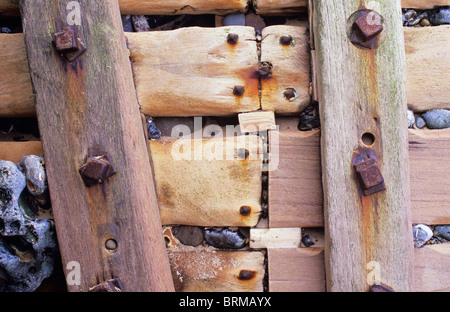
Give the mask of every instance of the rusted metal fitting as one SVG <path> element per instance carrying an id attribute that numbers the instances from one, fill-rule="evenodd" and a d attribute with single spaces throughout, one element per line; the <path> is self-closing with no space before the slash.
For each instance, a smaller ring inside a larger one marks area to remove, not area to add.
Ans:
<path id="1" fill-rule="evenodd" d="M 293 39 L 292 37 L 288 35 L 285 35 L 281 37 L 279 42 L 280 42 L 281 45 L 288 46 L 292 44 Z"/>
<path id="2" fill-rule="evenodd" d="M 250 280 L 255 277 L 256 273 L 255 271 L 247 270 L 241 270 L 239 273 L 238 279 L 241 280 Z"/>
<path id="3" fill-rule="evenodd" d="M 100 284 L 89 289 L 89 292 L 123 292 L 123 289 L 121 284 L 120 279 L 116 278 L 117 279 L 112 279 L 104 282 Z"/>
<path id="4" fill-rule="evenodd" d="M 80 175 L 81 175 L 86 186 L 90 187 L 96 184 L 100 184 L 117 173 L 112 164 L 110 159 L 108 155 L 93 157 L 88 158 L 85 164 L 79 169 Z"/>
<path id="5" fill-rule="evenodd" d="M 359 182 L 365 196 L 368 196 L 381 191 L 385 190 L 384 178 L 383 177 L 376 158 L 372 156 L 364 160 L 358 162 L 354 164 L 354 167 L 356 174 L 358 182 Z"/>
<path id="6" fill-rule="evenodd" d="M 378 37 L 383 30 L 383 19 L 379 14 L 374 11 L 370 10 L 362 10 L 357 12 L 359 15 L 354 21 L 352 25 L 352 32 L 350 36 L 350 41 L 354 44 L 360 46 L 364 48 L 373 49 L 376 45 L 378 41 Z"/>
<path id="7" fill-rule="evenodd" d="M 229 33 L 231 34 L 228 34 L 227 39 L 228 44 L 235 45 L 238 43 L 239 39 L 239 35 L 233 33 Z"/>
<path id="8" fill-rule="evenodd" d="M 78 36 L 78 33 L 75 27 L 71 26 L 67 26 L 63 31 L 55 34 L 54 42 L 55 50 L 61 54 L 65 56 L 65 57 L 69 62 L 73 62 L 83 54 L 84 54 L 87 50 L 82 41 Z"/>
<path id="9" fill-rule="evenodd" d="M 241 215 L 245 217 L 247 217 L 251 215 L 252 209 L 250 206 L 241 206 L 239 211 L 240 215 Z"/>
<path id="10" fill-rule="evenodd" d="M 287 88 L 283 93 L 284 96 L 287 101 L 294 101 L 297 96 L 296 90 L 292 88 Z"/>
<path id="11" fill-rule="evenodd" d="M 259 78 L 264 79 L 272 78 L 271 77 L 272 69 L 273 65 L 268 62 L 264 62 L 262 63 L 261 63 L 258 70 L 258 74 Z"/>
<path id="12" fill-rule="evenodd" d="M 242 96 L 245 92 L 245 88 L 244 86 L 236 85 L 238 86 L 234 86 L 233 90 L 233 94 L 237 96 Z"/>

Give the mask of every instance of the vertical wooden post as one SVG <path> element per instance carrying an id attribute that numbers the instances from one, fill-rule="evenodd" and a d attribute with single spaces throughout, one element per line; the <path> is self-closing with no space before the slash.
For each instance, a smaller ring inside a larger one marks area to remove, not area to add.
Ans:
<path id="1" fill-rule="evenodd" d="M 173 291 L 173 284 L 162 232 L 152 173 L 132 77 L 132 73 L 121 22 L 118 1 L 105 0 L 64 1 L 21 0 L 20 4 L 26 45 L 34 90 L 36 97 L 37 112 L 45 157 L 48 180 L 60 249 L 70 291 L 87 291 L 93 288 L 115 290 L 119 284 L 107 281 L 118 278 L 124 291 Z M 56 34 L 72 23 L 87 51 L 72 63 L 57 52 L 52 44 Z M 108 155 L 117 173 L 101 183 L 86 187 L 79 171 L 88 158 Z"/>
<path id="2" fill-rule="evenodd" d="M 400 1 L 382 0 L 373 1 L 359 0 L 315 0 L 312 8 L 317 82 L 317 93 L 320 109 L 322 128 L 321 147 L 325 213 L 327 291 L 367 291 L 372 283 L 384 284 L 396 291 L 411 291 L 413 287 L 413 243 L 410 211 L 408 150 L 406 112 L 405 56 Z M 355 12 L 364 9 L 373 10 L 382 16 L 383 31 L 374 39 L 377 44 L 373 49 L 358 47 L 350 41 Z M 354 165 L 359 158 L 364 159 L 371 155 L 376 157 L 376 161 L 384 178 L 385 189 L 370 195 L 364 195 L 364 187 L 357 182 Z"/>

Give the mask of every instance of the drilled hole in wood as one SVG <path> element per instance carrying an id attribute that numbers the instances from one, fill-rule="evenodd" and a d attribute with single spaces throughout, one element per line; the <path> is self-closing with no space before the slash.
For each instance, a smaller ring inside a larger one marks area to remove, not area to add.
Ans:
<path id="1" fill-rule="evenodd" d="M 108 239 L 105 244 L 105 247 L 109 252 L 113 252 L 117 251 L 118 245 L 116 240 L 112 239 Z"/>
<path id="2" fill-rule="evenodd" d="M 250 154 L 249 150 L 244 148 L 240 148 L 239 150 L 238 148 L 237 154 L 238 158 L 242 159 L 243 160 L 247 160 Z"/>
<path id="3" fill-rule="evenodd" d="M 361 139 L 364 145 L 368 146 L 372 146 L 373 145 L 375 141 L 375 137 L 372 133 L 368 132 L 367 132 L 362 135 Z"/>

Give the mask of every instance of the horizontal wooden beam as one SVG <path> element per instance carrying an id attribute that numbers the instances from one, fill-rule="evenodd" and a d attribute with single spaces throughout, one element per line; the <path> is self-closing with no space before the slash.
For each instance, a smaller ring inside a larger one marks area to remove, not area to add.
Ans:
<path id="1" fill-rule="evenodd" d="M 250 248 L 255 249 L 280 248 L 296 248 L 300 247 L 301 243 L 301 238 L 302 234 L 300 228 L 269 228 L 265 229 L 261 228 L 251 228 L 250 231 L 250 240 L 249 244 Z"/>
<path id="2" fill-rule="evenodd" d="M 325 291 L 325 269 L 323 248 L 298 248 L 296 249 L 268 249 L 269 287 L 269 291 L 280 292 L 290 291 L 291 292 L 309 292 L 316 291 L 321 292 Z M 419 292 L 450 291 L 450 281 L 448 277 L 450 273 L 450 244 L 439 244 L 437 245 L 428 245 L 414 249 L 414 283 L 415 287 L 414 291 Z M 369 266 L 367 273 L 383 275 L 383 267 Z"/>
<path id="3" fill-rule="evenodd" d="M 127 33 L 132 56 L 135 81 L 142 112 L 148 115 L 188 116 L 193 115 L 224 115 L 260 109 L 258 86 L 259 81 L 254 75 L 258 62 L 256 43 L 252 28 L 248 27 L 229 28 L 205 29 L 198 28 L 187 30 L 144 33 Z M 308 103 L 310 72 L 308 68 L 309 52 L 304 45 L 307 41 L 306 27 L 289 28 L 285 26 L 267 27 L 267 37 L 263 40 L 262 51 L 263 60 L 274 63 L 274 78 L 263 82 L 261 104 L 265 110 L 273 110 L 279 113 L 296 113 Z M 436 27 L 404 28 L 408 79 L 407 85 L 408 105 L 415 111 L 442 108 L 450 109 L 450 92 L 446 84 L 450 77 L 450 64 L 446 60 L 450 57 L 449 24 Z M 3 56 L 0 61 L 0 117 L 24 117 L 35 116 L 34 100 L 23 38 L 23 34 L 0 34 L 0 52 Z M 224 35 L 226 29 L 234 29 L 241 34 L 241 43 L 234 48 L 227 47 Z M 277 37 L 284 34 L 290 34 L 297 39 L 293 49 L 287 47 L 283 48 L 277 42 Z M 288 102 L 284 97 L 285 88 L 294 88 L 298 97 Z M 246 93 L 240 97 L 233 95 L 234 85 L 245 85 Z M 293 70 L 297 68 L 303 68 L 299 73 Z"/>
<path id="4" fill-rule="evenodd" d="M 270 227 L 323 227 L 323 208 L 322 185 L 320 171 L 320 135 L 318 131 L 309 132 L 289 131 L 280 131 L 279 136 L 279 165 L 276 171 L 269 172 L 269 217 Z M 409 148 L 410 164 L 412 223 L 440 224 L 450 224 L 450 218 L 450 185 L 445 168 L 450 161 L 450 129 L 443 130 L 409 130 Z"/>
<path id="5" fill-rule="evenodd" d="M 258 223 L 261 211 L 260 201 L 262 189 L 262 141 L 255 135 L 248 136 L 208 139 L 180 140 L 164 138 L 160 140 L 150 142 L 151 156 L 161 217 L 163 225 L 179 224 L 201 226 L 235 226 L 252 227 Z M 40 142 L 0 142 L 0 159 L 12 161 L 16 163 L 25 155 L 42 155 L 42 147 Z M 251 208 L 243 214 L 240 209 L 244 206 Z M 219 154 L 221 147 L 224 151 Z"/>

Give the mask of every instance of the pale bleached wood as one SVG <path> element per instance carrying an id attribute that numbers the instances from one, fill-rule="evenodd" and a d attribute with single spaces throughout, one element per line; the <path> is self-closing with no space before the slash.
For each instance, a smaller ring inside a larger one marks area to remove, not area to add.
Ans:
<path id="1" fill-rule="evenodd" d="M 53 46 L 54 35 L 67 25 L 66 3 L 61 1 L 20 0 L 20 6 L 30 71 L 36 103 L 40 134 L 42 139 L 47 177 L 62 263 L 66 275 L 71 272 L 71 262 L 76 261 L 80 265 L 81 271 L 79 282 L 68 286 L 68 290 L 84 292 L 109 279 L 119 278 L 124 291 L 173 291 L 174 289 L 163 237 L 155 187 L 141 118 L 134 88 L 132 72 L 117 1 L 101 0 L 84 0 L 77 32 L 88 50 L 79 60 L 69 63 L 56 52 Z M 102 183 L 87 188 L 79 171 L 88 158 L 109 155 L 117 174 Z M 106 246 L 106 242 L 113 238 L 117 243 L 117 249 L 111 253 Z"/>
<path id="2" fill-rule="evenodd" d="M 217 116 L 258 110 L 260 106 L 259 100 L 258 79 L 256 75 L 258 60 L 254 28 L 242 26 L 231 26 L 229 27 L 207 28 L 190 27 L 171 31 L 142 33 L 136 34 L 131 33 L 127 34 L 133 67 L 138 99 L 144 113 L 151 116 Z M 227 36 L 231 33 L 237 34 L 240 38 L 236 45 L 227 44 Z M 245 86 L 245 93 L 241 96 L 237 96 L 232 93 L 235 86 Z"/>
<path id="3" fill-rule="evenodd" d="M 171 266 L 174 283 L 177 292 L 263 292 L 263 279 L 265 274 L 264 261 L 264 255 L 260 252 L 252 252 L 240 251 L 236 252 L 226 251 L 219 251 L 209 248 L 172 248 L 168 249 L 169 258 Z M 247 270 L 254 273 L 251 279 L 247 280 L 239 279 L 240 270 Z"/>
<path id="4" fill-rule="evenodd" d="M 250 240 L 249 244 L 250 248 L 254 249 L 281 248 L 299 248 L 301 243 L 301 228 L 275 228 L 263 229 L 251 228 L 250 231 Z"/>
<path id="5" fill-rule="evenodd" d="M 275 115 L 273 111 L 256 111 L 258 112 L 242 113 L 238 115 L 240 129 L 242 133 L 249 133 L 253 132 L 262 131 L 272 130 L 276 129 Z"/>
<path id="6" fill-rule="evenodd" d="M 324 292 L 326 283 L 325 278 L 324 252 L 323 248 L 304 248 L 282 249 L 271 249 L 267 249 L 269 282 L 269 291 L 274 292 L 284 291 L 297 292 Z"/>
<path id="7" fill-rule="evenodd" d="M 433 109 L 450 109 L 450 64 L 448 61 L 450 58 L 450 25 L 444 25 L 435 27 L 422 27 L 418 28 L 404 27 L 405 39 L 405 48 L 407 56 L 407 90 L 408 104 L 409 108 L 416 112 L 421 112 Z"/>
<path id="8" fill-rule="evenodd" d="M 32 88 L 29 69 L 27 61 L 27 56 L 22 34 L 0 34 L 0 53 L 2 56 L 0 62 L 0 101 L 1 105 L 0 114 L 3 117 L 31 117 L 36 115 L 35 108 L 35 101 Z"/>
<path id="9" fill-rule="evenodd" d="M 181 139 L 165 138 L 161 140 L 150 142 L 158 197 L 162 220 L 162 224 L 179 224 L 203 226 L 238 226 L 251 227 L 256 225 L 260 217 L 261 207 L 260 201 L 262 186 L 261 178 L 262 170 L 262 150 L 261 140 L 256 136 L 243 136 L 238 139 L 234 137 L 211 139 Z M 251 206 L 251 214 L 245 217 L 239 213 L 242 206 Z M 188 152 L 188 156 L 183 160 L 178 160 L 177 152 L 182 149 Z M 217 158 L 209 159 L 211 150 L 219 150 L 223 145 L 223 153 L 218 151 Z M 248 158 L 244 160 L 238 157 L 246 154 L 244 150 L 248 150 Z M 231 154 L 231 158 L 226 157 Z"/>
<path id="10" fill-rule="evenodd" d="M 261 15 L 268 14 L 277 14 L 282 15 L 291 14 L 302 13 L 307 11 L 308 1 L 306 0 L 286 0 L 282 1 L 276 0 L 252 0 L 256 13 Z"/>
<path id="11" fill-rule="evenodd" d="M 310 84 L 310 63 L 308 33 L 306 27 L 296 26 L 279 25 L 264 28 L 262 32 L 261 53 L 261 62 L 269 62 L 273 65 L 271 78 L 261 79 L 261 105 L 263 110 L 272 110 L 279 114 L 291 114 L 300 112 L 310 104 L 311 98 L 308 91 Z M 289 88 L 294 88 L 296 95 L 294 99 L 287 100 L 284 95 L 285 90 Z M 291 36 L 293 40 L 291 45 L 287 46 L 279 44 L 281 36 Z"/>
<path id="12" fill-rule="evenodd" d="M 406 116 L 406 66 L 400 1 L 361 1 L 317 0 L 314 4 L 314 39 L 317 56 L 317 68 L 322 136 L 321 140 L 322 174 L 324 195 L 325 245 L 327 291 L 368 291 L 366 264 L 376 260 L 383 269 L 381 282 L 398 291 L 411 291 L 413 287 L 413 252 L 410 201 L 410 192 Z M 386 187 L 384 191 L 365 197 L 359 192 L 352 165 L 353 152 L 364 148 L 361 138 L 366 131 L 375 135 L 375 141 L 371 148 L 377 156 Z M 346 27 L 348 18 L 363 5 L 371 10 L 376 3 L 378 13 L 383 16 L 385 28 L 380 44 L 375 51 L 359 49 L 348 40 Z"/>
<path id="13" fill-rule="evenodd" d="M 426 245 L 420 248 L 416 248 L 414 253 L 415 257 L 415 291 L 420 292 L 428 292 L 433 291 L 450 292 L 450 244 L 440 244 L 438 245 Z"/>
<path id="14" fill-rule="evenodd" d="M 448 171 L 450 160 L 450 129 L 440 130 L 415 130 L 411 129 L 409 132 L 409 156 L 411 171 L 411 189 L 412 223 L 439 224 L 450 224 L 450 183 Z"/>
<path id="15" fill-rule="evenodd" d="M 293 131 L 280 131 L 279 136 L 278 167 L 274 170 L 269 172 L 269 224 L 271 228 L 286 227 L 319 227 L 323 226 L 323 200 L 321 179 L 320 172 L 320 150 L 319 146 L 320 132 L 318 131 L 307 132 Z M 276 150 L 273 141 L 270 141 L 271 146 L 270 150 Z"/>

